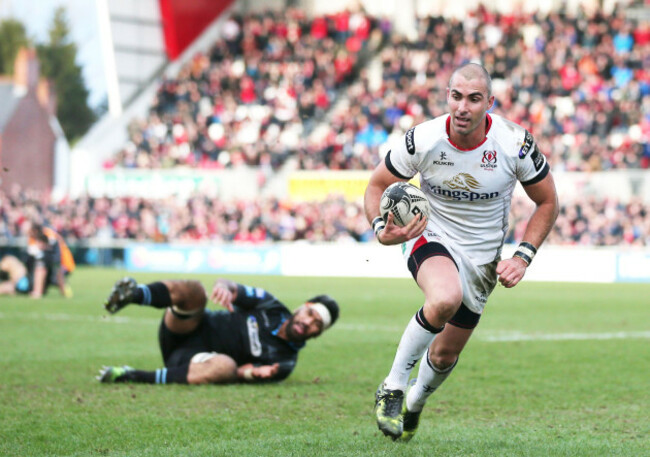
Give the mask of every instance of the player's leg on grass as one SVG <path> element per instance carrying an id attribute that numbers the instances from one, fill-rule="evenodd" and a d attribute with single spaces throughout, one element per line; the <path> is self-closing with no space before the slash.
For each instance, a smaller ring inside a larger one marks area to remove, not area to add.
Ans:
<path id="1" fill-rule="evenodd" d="M 210 353 L 203 353 L 197 354 L 192 358 L 187 375 L 187 380 L 189 384 L 231 383 L 237 381 L 237 363 L 230 357 L 224 354 L 219 354 L 212 352 Z"/>
<path id="2" fill-rule="evenodd" d="M 7 280 L 9 281 L 4 281 L 0 282 L 0 295 L 15 295 L 16 292 L 14 283 L 15 282 Z"/>
<path id="3" fill-rule="evenodd" d="M 414 275 L 425 296 L 425 304 L 415 315 L 408 324 L 401 338 L 390 372 L 376 393 L 376 412 L 378 427 L 386 435 L 396 438 L 400 436 L 403 430 L 403 419 L 401 415 L 404 393 L 411 371 L 440 332 L 444 329 L 446 323 L 457 311 L 462 301 L 462 291 L 459 273 L 453 260 L 445 255 L 446 251 L 439 251 L 440 244 L 429 243 L 419 248 L 420 253 L 428 251 L 432 255 L 423 259 Z"/>
<path id="4" fill-rule="evenodd" d="M 199 281 L 191 280 L 162 281 L 169 293 L 171 305 L 167 309 L 163 319 L 163 327 L 161 328 L 160 339 L 161 350 L 165 354 L 169 348 L 165 339 L 170 337 L 175 340 L 174 335 L 182 335 L 195 331 L 203 318 L 205 308 L 207 304 L 207 297 L 204 287 Z M 182 342 L 179 351 L 183 352 L 180 357 L 176 357 L 172 354 L 164 356 L 166 363 L 165 373 L 172 376 L 172 382 L 195 384 L 218 383 L 226 383 L 236 381 L 237 363 L 228 355 L 209 352 L 196 353 L 195 349 L 188 350 L 182 347 Z M 190 353 L 191 358 L 186 355 Z"/>
<path id="5" fill-rule="evenodd" d="M 106 310 L 113 314 L 129 304 L 137 304 L 161 309 L 170 308 L 182 318 L 202 314 L 207 302 L 207 297 L 204 289 L 200 282 L 191 280 L 180 280 L 160 281 L 147 284 L 138 284 L 134 278 L 126 277 L 116 282 L 104 304 Z"/>
<path id="6" fill-rule="evenodd" d="M 138 285 L 133 278 L 125 278 L 117 282 L 107 301 L 108 305 L 117 305 L 112 309 L 119 310 L 129 302 L 161 308 L 167 308 L 163 320 L 164 332 L 174 335 L 185 335 L 195 330 L 201 321 L 207 301 L 205 290 L 199 281 L 191 280 L 172 280 L 152 283 L 147 285 Z M 228 378 L 232 359 L 226 360 L 220 356 L 206 366 L 198 367 L 189 377 L 190 363 L 188 356 L 183 363 L 178 363 L 152 371 L 135 370 L 130 367 L 103 367 L 98 379 L 103 382 L 120 382 L 169 383 L 201 383 Z M 194 350 L 190 357 L 200 351 Z M 175 348 L 170 346 L 169 353 Z M 161 335 L 161 349 L 163 343 Z M 174 345 L 180 344 L 174 341 Z"/>
<path id="7" fill-rule="evenodd" d="M 413 379 L 408 389 L 402 411 L 403 417 L 403 433 L 399 440 L 408 441 L 415 435 L 419 422 L 419 416 L 427 400 L 449 376 L 456 365 L 460 354 L 471 336 L 473 329 L 461 328 L 449 323 L 435 339 L 420 363 L 417 379 Z"/>
<path id="8" fill-rule="evenodd" d="M 128 366 L 103 367 L 97 379 L 103 383 L 125 383 L 129 382 L 155 384 L 192 384 L 229 383 L 237 381 L 237 363 L 228 355 L 213 353 L 200 353 L 195 355 L 191 362 L 169 367 L 160 368 L 152 371 L 138 370 Z"/>

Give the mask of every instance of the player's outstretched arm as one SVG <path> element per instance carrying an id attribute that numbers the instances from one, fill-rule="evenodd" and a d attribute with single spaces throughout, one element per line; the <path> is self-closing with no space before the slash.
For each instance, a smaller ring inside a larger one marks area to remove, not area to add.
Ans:
<path id="1" fill-rule="evenodd" d="M 529 220 L 521 244 L 512 258 L 503 260 L 497 265 L 497 272 L 501 284 L 508 288 L 513 287 L 521 281 L 529 264 L 550 231 L 558 215 L 559 207 L 556 189 L 551 173 L 538 183 L 523 187 L 527 194 L 536 205 L 536 209 Z"/>
<path id="2" fill-rule="evenodd" d="M 272 380 L 279 372 L 279 363 L 275 363 L 271 365 L 267 365 L 255 366 L 249 363 L 249 364 L 242 365 L 237 368 L 237 377 L 240 382 L 256 382 Z"/>

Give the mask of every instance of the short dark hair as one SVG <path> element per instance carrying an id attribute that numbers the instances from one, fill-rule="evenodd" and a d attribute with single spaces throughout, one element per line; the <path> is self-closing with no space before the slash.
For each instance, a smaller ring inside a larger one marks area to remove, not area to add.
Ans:
<path id="1" fill-rule="evenodd" d="M 320 303 L 326 307 L 330 313 L 331 317 L 331 321 L 330 326 L 334 324 L 338 318 L 339 314 L 339 307 L 337 301 L 328 295 L 324 294 L 310 298 L 307 302 L 312 303 Z"/>
<path id="2" fill-rule="evenodd" d="M 449 80 L 449 87 L 451 87 L 452 81 L 456 74 L 460 73 L 466 78 L 470 75 L 475 76 L 480 75 L 484 80 L 486 85 L 488 98 L 492 96 L 492 80 L 487 69 L 483 65 L 476 63 L 468 62 L 461 65 L 454 70 Z"/>

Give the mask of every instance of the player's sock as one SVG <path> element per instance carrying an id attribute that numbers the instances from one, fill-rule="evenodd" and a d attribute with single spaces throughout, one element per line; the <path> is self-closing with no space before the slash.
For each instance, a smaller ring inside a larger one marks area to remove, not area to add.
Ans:
<path id="1" fill-rule="evenodd" d="M 156 384 L 168 384 L 172 383 L 187 384 L 187 375 L 189 368 L 189 364 L 177 367 L 161 368 L 153 371 L 135 370 L 127 372 L 120 381 L 123 382 L 130 382 Z"/>
<path id="2" fill-rule="evenodd" d="M 384 382 L 384 386 L 388 389 L 393 390 L 404 390 L 408 381 L 411 371 L 434 340 L 436 334 L 441 332 L 444 327 L 436 328 L 429 324 L 425 318 L 423 308 L 421 308 L 410 321 L 403 334 L 398 347 L 391 370 Z"/>
<path id="3" fill-rule="evenodd" d="M 123 377 L 122 382 L 131 382 L 155 384 L 155 371 L 134 370 L 126 373 Z"/>
<path id="4" fill-rule="evenodd" d="M 167 286 L 161 282 L 155 282 L 147 285 L 139 284 L 134 294 L 134 301 L 139 304 L 162 309 L 172 306 L 171 297 Z"/>
<path id="5" fill-rule="evenodd" d="M 408 411 L 415 412 L 422 410 L 428 398 L 448 377 L 458 362 L 458 359 L 449 367 L 443 370 L 436 369 L 429 359 L 429 354 L 428 350 L 420 364 L 417 381 L 409 390 L 406 399 L 406 406 Z"/>
<path id="6" fill-rule="evenodd" d="M 172 383 L 183 384 L 188 384 L 187 376 L 189 369 L 189 363 L 181 366 L 157 369 L 155 372 L 156 376 L 155 382 L 158 384 L 168 384 Z"/>

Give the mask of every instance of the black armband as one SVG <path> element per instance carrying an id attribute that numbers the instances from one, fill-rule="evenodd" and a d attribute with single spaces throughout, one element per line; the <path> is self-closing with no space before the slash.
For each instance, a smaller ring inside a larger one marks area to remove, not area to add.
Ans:
<path id="1" fill-rule="evenodd" d="M 381 216 L 376 216 L 373 220 L 371 225 L 374 232 L 377 237 L 378 237 L 380 232 L 384 229 L 386 224 Z"/>
<path id="2" fill-rule="evenodd" d="M 537 251 L 536 247 L 530 243 L 526 242 L 521 242 L 512 257 L 517 257 L 523 260 L 527 265 L 530 265 Z"/>

